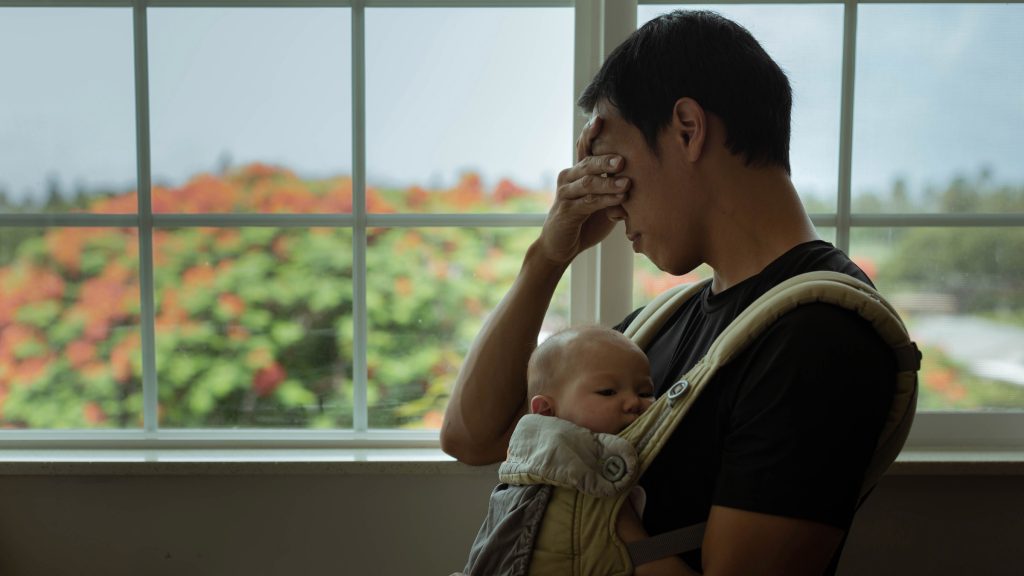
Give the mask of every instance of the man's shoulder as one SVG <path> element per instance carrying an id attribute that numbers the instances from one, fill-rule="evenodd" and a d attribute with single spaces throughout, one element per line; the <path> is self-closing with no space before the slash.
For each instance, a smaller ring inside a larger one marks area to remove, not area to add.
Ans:
<path id="1" fill-rule="evenodd" d="M 872 324 L 857 312 L 838 305 L 817 302 L 799 306 L 777 319 L 736 358 L 738 365 L 745 366 L 743 381 L 749 385 L 762 381 L 760 386 L 770 382 L 772 387 L 788 387 L 805 385 L 809 390 L 816 389 L 821 382 L 829 382 L 834 391 L 845 388 L 856 394 L 865 393 L 865 380 L 889 382 L 889 375 L 895 375 L 895 355 Z M 878 393 L 884 395 L 889 393 L 887 387 L 873 387 Z"/>
<path id="2" fill-rule="evenodd" d="M 837 304 L 822 302 L 811 302 L 798 306 L 779 317 L 765 334 L 786 333 L 786 339 L 794 344 L 803 344 L 812 345 L 821 340 L 842 342 L 865 339 L 882 341 L 881 335 L 877 332 L 872 323 L 856 311 Z"/>

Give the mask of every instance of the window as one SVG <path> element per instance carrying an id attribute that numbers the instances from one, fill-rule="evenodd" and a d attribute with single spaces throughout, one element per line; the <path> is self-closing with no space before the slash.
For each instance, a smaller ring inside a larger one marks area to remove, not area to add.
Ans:
<path id="1" fill-rule="evenodd" d="M 1020 416 L 1024 405 L 1024 359 L 1017 344 L 1024 335 L 1024 302 L 1020 298 L 1024 265 L 1019 255 L 1024 247 L 1024 168 L 1017 159 L 1024 144 L 1024 58 L 1024 42 L 1016 31 L 1024 22 L 1024 5 L 874 5 L 861 7 L 858 16 L 857 63 L 852 172 L 852 254 L 876 269 L 877 283 L 903 311 L 910 330 L 926 354 L 921 379 L 920 409 L 927 411 L 955 411 L 964 416 Z M 970 122 L 948 122 L 953 105 L 972 109 Z M 959 439 L 970 437 L 962 425 L 949 428 Z M 885 141 L 901 153 L 885 154 Z M 964 143 L 956 153 L 953 142 Z"/>
<path id="2" fill-rule="evenodd" d="M 1017 158 L 1024 147 L 1024 58 L 1024 42 L 1016 32 L 1024 22 L 1022 4 L 881 4 L 718 5 L 708 6 L 748 27 L 787 72 L 794 87 L 792 158 L 794 180 L 822 236 L 847 250 L 898 309 L 924 352 L 919 411 L 910 445 L 1017 444 L 1024 431 L 1024 368 L 1021 288 L 1024 212 L 1024 172 Z M 637 263 L 634 274 L 640 302 L 666 283 L 645 263 Z M 678 6 L 640 5 L 637 19 L 642 22 Z"/>
<path id="3" fill-rule="evenodd" d="M 335 0 L 196 3 L 68 0 L 40 8 L 27 1 L 0 0 L 0 182 L 0 427 L 0 442 L 112 443 L 153 441 L 347 443 L 434 445 L 449 388 L 472 337 L 509 284 L 545 217 L 558 171 L 572 161 L 572 144 L 584 120 L 573 102 L 606 53 L 638 25 L 676 5 L 647 2 Z M 1024 169 L 1017 159 L 1024 144 L 1023 4 L 717 3 L 709 7 L 746 25 L 788 72 L 795 91 L 792 157 L 794 180 L 822 236 L 849 251 L 904 314 L 913 335 L 926 349 L 920 413 L 912 440 L 925 444 L 1013 443 L 1024 433 L 1024 314 L 1021 303 L 1024 243 Z M 544 330 L 592 320 L 610 324 L 679 279 L 664 276 L 616 236 L 579 258 L 559 288 Z"/>
<path id="4" fill-rule="evenodd" d="M 4 95 L 3 111 L 29 111 L 5 120 L 3 147 L 0 286 L 0 422 L 14 441 L 64 429 L 66 440 L 211 438 L 232 442 L 272 428 L 278 438 L 391 438 L 396 430 L 427 430 L 400 437 L 434 442 L 452 379 L 482 320 L 518 270 L 522 254 L 543 222 L 558 171 L 569 162 L 573 137 L 573 10 L 566 1 L 521 8 L 515 2 L 448 8 L 417 2 L 379 7 L 340 2 L 282 3 L 278 6 L 175 2 L 141 6 L 0 7 L 1 49 L 11 55 L 30 43 L 44 46 L 26 59 L 0 59 L 0 74 L 19 90 Z M 568 323 L 568 277 L 559 289 L 544 329 L 552 331 Z M 93 30 L 104 32 L 105 43 L 88 42 Z"/>

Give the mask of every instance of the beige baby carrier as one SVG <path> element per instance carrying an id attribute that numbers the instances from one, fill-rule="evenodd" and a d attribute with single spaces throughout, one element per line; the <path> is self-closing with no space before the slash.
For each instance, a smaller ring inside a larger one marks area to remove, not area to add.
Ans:
<path id="1" fill-rule="evenodd" d="M 898 376 L 890 410 L 864 478 L 860 494 L 864 498 L 895 459 L 907 437 L 915 413 L 920 355 L 895 311 L 873 288 L 847 275 L 833 272 L 811 272 L 789 279 L 770 290 L 741 313 L 712 344 L 705 356 L 662 395 L 647 412 L 619 435 L 595 434 L 554 417 L 525 416 L 511 439 L 508 458 L 499 469 L 500 486 L 523 493 L 509 509 L 519 513 L 533 506 L 535 523 L 521 527 L 514 546 L 506 542 L 496 546 L 506 558 L 494 562 L 485 550 L 487 525 L 482 528 L 474 552 L 466 571 L 472 576 L 504 574 L 539 576 L 632 575 L 634 565 L 701 547 L 704 523 L 626 545 L 617 537 L 616 522 L 620 508 L 628 503 L 634 487 L 717 369 L 727 363 L 777 319 L 799 305 L 822 302 L 853 310 L 869 321 L 896 353 Z M 644 349 L 663 324 L 681 304 L 698 293 L 704 284 L 680 286 L 661 294 L 638 315 L 624 333 Z M 522 523 L 530 524 L 527 513 Z"/>

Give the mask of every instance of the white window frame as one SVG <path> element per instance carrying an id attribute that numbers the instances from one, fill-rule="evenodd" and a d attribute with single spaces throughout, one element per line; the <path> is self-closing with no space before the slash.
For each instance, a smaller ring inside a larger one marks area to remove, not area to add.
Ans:
<path id="1" fill-rule="evenodd" d="M 609 51 L 636 28 L 637 0 L 329 0 L 0 0 L 0 7 L 130 7 L 133 12 L 137 146 L 138 215 L 62 214 L 0 214 L 0 226 L 61 227 L 71 226 L 136 228 L 139 232 L 144 425 L 141 430 L 0 431 L 0 448 L 66 449 L 253 448 L 343 448 L 372 449 L 438 447 L 437 433 L 369 429 L 367 399 L 367 329 L 365 273 L 366 267 L 366 230 L 370 227 L 467 227 L 540 226 L 544 214 L 366 214 L 365 40 L 365 9 L 385 7 L 575 7 L 574 94 L 580 93 Z M 152 213 L 149 119 L 147 10 L 152 7 L 254 8 L 287 7 L 338 7 L 351 9 L 352 73 L 353 213 L 341 215 L 245 214 L 156 214 Z M 194 227 L 199 226 L 337 227 L 353 229 L 354 387 L 354 430 L 160 430 L 157 426 L 157 392 L 152 245 L 154 228 Z M 948 0 L 925 2 L 921 0 L 833 0 L 829 1 L 711 0 L 689 4 L 842 4 L 844 11 L 838 193 L 836 213 L 810 215 L 815 225 L 836 228 L 836 246 L 848 251 L 852 227 L 1024 227 L 1024 214 L 860 214 L 852 212 L 851 189 L 857 9 L 860 4 L 900 3 L 955 3 Z M 571 270 L 570 322 L 615 324 L 631 310 L 633 255 L 622 234 L 613 234 L 599 246 L 578 257 Z M 1003 449 L 1024 447 L 1024 413 L 927 412 L 918 414 L 907 448 Z M 570 101 L 574 116 L 574 135 L 579 133 L 585 120 Z M 688 4 L 678 1 L 644 0 L 638 4 Z M 572 158 L 573 143 L 567 143 L 566 163 Z"/>

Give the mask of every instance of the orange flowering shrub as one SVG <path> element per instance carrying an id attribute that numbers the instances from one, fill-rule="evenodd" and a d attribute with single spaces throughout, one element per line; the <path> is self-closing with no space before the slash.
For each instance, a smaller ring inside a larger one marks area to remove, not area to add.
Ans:
<path id="1" fill-rule="evenodd" d="M 348 229 L 282 227 L 186 228 L 153 230 L 156 369 L 161 427 L 350 427 L 353 399 L 353 287 L 352 232 Z M 35 236 L 21 235 L 0 269 L 0 428 L 138 427 L 142 425 L 142 346 L 138 234 L 134 229 L 52 227 Z M 369 228 L 367 231 L 367 359 L 371 427 L 439 427 L 451 385 L 464 355 L 482 320 L 511 283 L 537 230 L 525 228 Z M 996 228 L 965 234 L 959 230 L 913 229 L 895 235 L 890 255 L 861 264 L 878 270 L 880 281 L 894 287 L 950 286 L 962 307 L 971 312 L 1019 311 L 1024 298 L 1024 230 Z M 346 177 L 304 181 L 289 170 L 265 164 L 251 164 L 222 175 L 201 174 L 179 187 L 154 187 L 151 204 L 155 213 L 352 213 L 353 181 Z M 367 189 L 366 206 L 369 213 L 544 212 L 552 200 L 550 194 L 528 191 L 505 179 L 488 188 L 476 174 L 467 174 L 450 188 Z M 977 378 L 938 349 L 929 349 L 922 374 L 921 405 L 929 409 L 1024 406 L 1024 389 Z M 635 286 L 637 302 L 645 302 L 673 284 L 706 276 L 706 268 L 681 278 L 668 277 L 640 258 Z M 137 192 L 92 199 L 90 213 L 124 214 L 137 212 Z M 1005 203 L 984 208 L 994 212 L 1020 212 L 1024 190 L 1010 189 L 980 196 Z"/>
<path id="2" fill-rule="evenodd" d="M 156 350 L 160 424 L 166 427 L 344 427 L 352 425 L 352 241 L 349 229 L 247 228 L 189 228 L 153 230 Z M 0 268 L 0 426 L 24 428 L 139 427 L 142 423 L 142 353 L 138 237 L 134 229 L 52 228 L 18 245 L 14 261 Z M 522 252 L 537 231 L 528 229 L 392 229 L 371 229 L 368 236 L 369 392 L 373 427 L 437 427 L 458 364 L 484 313 L 493 307 L 516 272 Z M 154 187 L 152 209 L 158 213 L 265 212 L 304 213 L 349 213 L 353 205 L 351 178 L 304 181 L 286 169 L 254 163 L 224 175 L 200 174 L 178 188 Z M 550 198 L 504 181 L 487 190 L 477 175 L 467 174 L 451 189 L 368 189 L 367 210 L 372 213 L 421 211 L 545 211 Z M 136 192 L 95 199 L 87 209 L 93 213 L 129 213 L 137 210 Z"/>
<path id="3" fill-rule="evenodd" d="M 141 394 L 141 378 L 121 365 L 128 344 L 138 350 L 138 328 L 139 302 L 137 233 L 117 229 L 55 228 L 19 244 L 15 260 L 0 270 L 0 426 L 53 428 L 131 425 L 137 418 L 126 412 L 124 397 Z"/>

